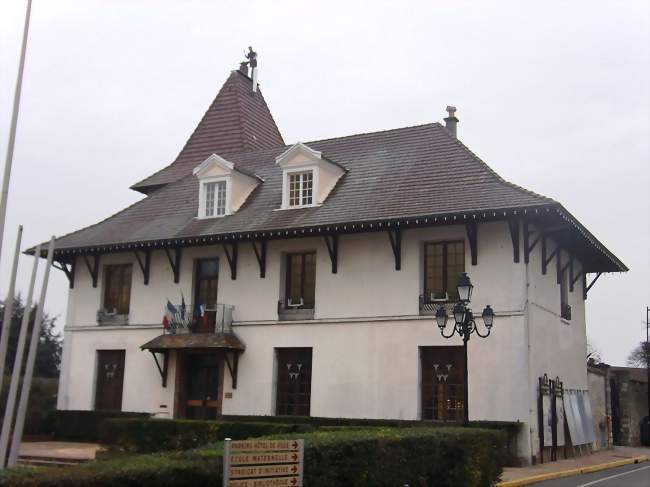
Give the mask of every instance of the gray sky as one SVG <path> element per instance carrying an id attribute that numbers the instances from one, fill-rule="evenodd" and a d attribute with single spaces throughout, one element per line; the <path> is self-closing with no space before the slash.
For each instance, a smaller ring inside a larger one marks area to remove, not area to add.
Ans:
<path id="1" fill-rule="evenodd" d="M 0 294 L 5 295 L 17 224 L 25 225 L 24 247 L 96 222 L 141 198 L 127 187 L 173 160 L 231 70 L 237 67 L 249 43 L 259 52 L 261 88 L 286 142 L 292 143 L 442 120 L 447 103 L 458 106 L 459 137 L 505 179 L 560 201 L 632 269 L 628 273 L 604 275 L 594 287 L 587 302 L 587 334 L 609 364 L 623 364 L 630 350 L 644 337 L 645 306 L 650 305 L 649 32 L 650 3 L 644 1 L 450 2 L 258 1 L 236 2 L 191 1 L 34 1 L 0 281 Z M 5 153 L 25 5 L 24 0 L 10 0 L 0 4 L 0 155 Z M 61 271 L 53 271 L 46 309 L 64 319 L 68 283 Z M 22 257 L 19 287 L 24 290 L 33 258 Z"/>

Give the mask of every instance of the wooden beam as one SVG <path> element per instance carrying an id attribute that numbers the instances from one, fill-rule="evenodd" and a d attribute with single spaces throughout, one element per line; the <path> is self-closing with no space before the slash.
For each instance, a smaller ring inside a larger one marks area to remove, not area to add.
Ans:
<path id="1" fill-rule="evenodd" d="M 174 279 L 174 283 L 179 283 L 180 275 L 180 271 L 182 251 L 182 247 L 175 247 L 174 250 L 174 255 L 173 259 L 171 255 L 168 248 L 164 249 L 173 272 Z"/>
<path id="2" fill-rule="evenodd" d="M 73 261 L 68 262 L 58 261 L 54 261 L 52 265 L 56 268 L 64 272 L 69 281 L 69 288 L 72 289 L 74 288 L 75 272 L 76 263 L 76 259 L 71 260 Z"/>
<path id="3" fill-rule="evenodd" d="M 231 279 L 236 281 L 237 275 L 237 265 L 238 249 L 238 245 L 235 241 L 234 243 L 230 244 L 230 250 L 227 243 L 222 244 L 231 272 Z"/>
<path id="4" fill-rule="evenodd" d="M 332 268 L 332 273 L 335 274 L 337 273 L 338 261 L 338 248 L 339 238 L 338 234 L 330 235 L 325 235 L 324 237 L 327 247 L 328 252 L 330 257 Z"/>
<path id="5" fill-rule="evenodd" d="M 232 382 L 232 388 L 235 389 L 237 388 L 237 378 L 238 368 L 239 350 L 233 350 L 233 359 L 231 363 L 228 357 L 228 352 L 224 350 L 224 356 L 225 362 L 230 373 Z"/>
<path id="6" fill-rule="evenodd" d="M 167 383 L 168 367 L 168 351 L 162 351 L 163 359 L 163 363 L 162 368 L 159 362 L 155 352 L 150 349 L 150 353 L 151 353 L 161 377 L 162 383 L 162 388 L 166 388 Z"/>
<path id="7" fill-rule="evenodd" d="M 266 263 L 267 245 L 267 240 L 263 240 L 259 242 L 260 248 L 257 247 L 257 242 L 253 241 L 251 243 L 257 259 L 260 270 L 260 278 L 265 278 Z"/>
<path id="8" fill-rule="evenodd" d="M 544 235 L 542 238 L 542 273 L 544 276 L 547 272 L 547 267 L 553 258 L 559 255 L 560 247 L 556 246 L 555 250 L 547 257 L 547 251 L 546 238 Z"/>
<path id="9" fill-rule="evenodd" d="M 151 262 L 151 250 L 146 250 L 143 252 L 144 256 L 143 260 L 140 255 L 140 251 L 134 251 L 135 256 L 143 274 L 143 279 L 144 285 L 148 285 L 149 281 Z"/>
<path id="10" fill-rule="evenodd" d="M 524 257 L 524 261 L 527 265 L 529 262 L 530 249 L 529 246 L 530 233 L 529 222 L 526 220 L 524 220 L 523 225 L 523 235 Z"/>
<path id="11" fill-rule="evenodd" d="M 571 280 L 571 285 L 570 283 L 571 288 L 570 288 L 572 292 L 573 290 L 573 288 L 576 282 L 582 277 L 583 277 L 583 272 L 582 269 L 579 273 L 574 276 L 573 277 Z"/>
<path id="12" fill-rule="evenodd" d="M 92 287 L 95 288 L 97 287 L 98 276 L 100 255 L 95 253 L 93 256 L 93 265 L 91 265 L 87 255 L 83 256 L 85 262 L 92 279 Z"/>
<path id="13" fill-rule="evenodd" d="M 561 251 L 559 247 L 556 250 L 556 280 L 557 284 L 561 284 L 562 280 L 561 263 Z"/>
<path id="14" fill-rule="evenodd" d="M 388 234 L 393 252 L 395 261 L 395 270 L 401 270 L 401 240 L 402 236 L 401 234 L 401 230 L 399 227 L 394 230 L 388 230 Z"/>
<path id="15" fill-rule="evenodd" d="M 585 300 L 589 291 L 593 286 L 599 278 L 603 273 L 604 272 L 598 272 L 597 274 L 591 282 L 591 283 L 585 286 L 584 292 Z M 585 285 L 586 283 L 586 276 L 585 278 Z"/>
<path id="16" fill-rule="evenodd" d="M 477 251 L 478 253 L 477 244 L 477 239 L 478 227 L 476 222 L 469 222 L 465 224 L 466 230 L 470 246 L 471 256 L 471 265 L 477 265 Z"/>
<path id="17" fill-rule="evenodd" d="M 510 232 L 513 248 L 513 259 L 515 263 L 520 263 L 520 222 L 517 217 L 513 217 L 508 219 L 508 224 Z"/>

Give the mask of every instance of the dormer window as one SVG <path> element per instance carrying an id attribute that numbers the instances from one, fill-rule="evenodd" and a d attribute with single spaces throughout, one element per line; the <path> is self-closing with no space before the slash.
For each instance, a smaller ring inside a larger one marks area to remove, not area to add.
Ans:
<path id="1" fill-rule="evenodd" d="M 248 197 L 261 181 L 256 175 L 247 173 L 234 167 L 234 164 L 217 155 L 213 154 L 200 165 L 194 169 L 194 174 L 199 181 L 198 219 L 223 217 L 235 213 L 245 202 Z"/>
<path id="2" fill-rule="evenodd" d="M 304 144 L 297 143 L 275 159 L 277 163 L 283 170 L 283 182 L 282 209 L 302 208 L 321 205 L 346 171 L 342 166 L 324 157 L 321 152 L 316 151 Z"/>
<path id="3" fill-rule="evenodd" d="M 304 171 L 306 172 L 293 173 L 289 174 L 289 206 L 293 207 L 302 206 L 308 206 L 313 204 L 313 171 Z"/>
<path id="4" fill-rule="evenodd" d="M 226 215 L 226 181 L 220 181 L 218 182 L 213 182 L 205 183 L 205 217 L 222 216 Z"/>

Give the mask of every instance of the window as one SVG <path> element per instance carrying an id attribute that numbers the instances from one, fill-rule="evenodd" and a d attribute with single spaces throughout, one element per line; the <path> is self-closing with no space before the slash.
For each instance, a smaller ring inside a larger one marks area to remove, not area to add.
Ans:
<path id="1" fill-rule="evenodd" d="M 459 277 L 465 270 L 464 241 L 457 241 L 455 242 L 447 242 L 425 243 L 424 248 L 424 302 L 430 302 L 436 299 L 445 299 L 448 294 L 450 300 L 458 299 L 457 286 Z"/>
<path id="2" fill-rule="evenodd" d="M 560 281 L 560 299 L 561 307 L 560 311 L 561 317 L 567 320 L 571 320 L 571 308 L 568 302 L 568 276 L 566 271 L 562 273 Z"/>
<path id="3" fill-rule="evenodd" d="M 216 317 L 216 310 L 218 286 L 218 278 L 219 262 L 217 258 L 197 259 L 195 268 L 194 311 L 197 325 L 196 331 L 214 332 Z M 201 309 L 203 305 L 203 316 Z"/>
<path id="4" fill-rule="evenodd" d="M 315 304 L 315 284 L 316 256 L 315 252 L 307 252 L 303 253 L 295 253 L 287 254 L 286 267 L 286 276 L 285 305 L 287 309 L 313 309 Z"/>
<path id="5" fill-rule="evenodd" d="M 276 410 L 276 415 L 287 415 L 310 416 L 311 377 L 312 367 L 312 348 L 307 348 L 276 348 L 277 367 Z"/>
<path id="6" fill-rule="evenodd" d="M 131 284 L 132 264 L 123 264 L 121 265 L 109 265 L 105 266 L 104 271 L 105 278 L 104 283 L 104 302 L 103 307 L 106 312 L 121 315 L 129 315 Z"/>
<path id="7" fill-rule="evenodd" d="M 462 421 L 464 416 L 464 382 L 465 360 L 463 346 L 433 346 L 431 347 L 420 347 L 421 377 L 421 413 L 422 419 L 445 421 Z"/>
<path id="8" fill-rule="evenodd" d="M 289 205 L 290 207 L 311 205 L 313 200 L 313 171 L 306 172 L 289 174 Z"/>
<path id="9" fill-rule="evenodd" d="M 218 182 L 205 183 L 205 217 L 222 216 L 226 215 L 226 181 L 220 181 Z"/>

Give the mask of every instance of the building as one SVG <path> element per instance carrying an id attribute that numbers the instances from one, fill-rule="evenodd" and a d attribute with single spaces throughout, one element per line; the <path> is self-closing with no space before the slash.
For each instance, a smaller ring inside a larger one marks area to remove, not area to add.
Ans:
<path id="1" fill-rule="evenodd" d="M 538 452 L 537 384 L 539 376 L 560 377 L 566 388 L 587 391 L 585 305 L 588 288 L 602 272 L 622 272 L 628 269 L 558 202 L 505 181 L 456 138 L 457 119 L 451 106 L 444 126 L 437 123 L 286 145 L 258 88 L 243 68 L 232 72 L 175 161 L 132 187 L 147 197 L 97 224 L 56 239 L 55 264 L 69 277 L 70 287 L 58 405 L 60 409 L 108 409 L 151 412 L 161 417 L 214 418 L 221 414 L 311 416 L 459 421 L 468 405 L 471 420 L 521 421 L 520 457 L 532 461 Z M 435 310 L 457 296 L 456 282 L 463 271 L 469 274 L 475 287 L 471 305 L 478 311 L 490 304 L 497 314 L 490 338 L 470 340 L 466 364 L 461 339 L 443 339 L 436 325 Z M 468 404 L 463 401 L 465 367 L 468 371 Z"/>

